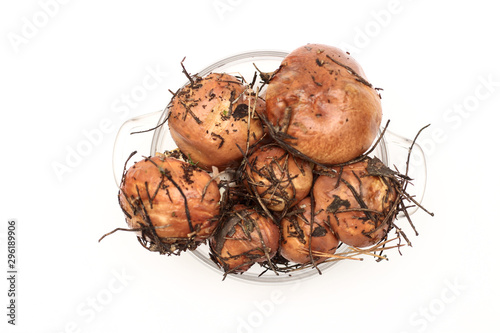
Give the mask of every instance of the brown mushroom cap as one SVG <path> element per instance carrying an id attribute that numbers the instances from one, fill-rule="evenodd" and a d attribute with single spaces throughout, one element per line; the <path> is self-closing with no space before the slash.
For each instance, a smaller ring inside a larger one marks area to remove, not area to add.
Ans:
<path id="1" fill-rule="evenodd" d="M 387 234 L 390 223 L 394 218 L 393 212 L 390 211 L 397 197 L 397 193 L 394 187 L 387 180 L 380 176 L 372 176 L 367 173 L 367 159 L 359 162 L 341 168 L 336 168 L 337 173 L 329 176 L 323 175 L 318 177 L 313 187 L 313 193 L 318 209 L 322 209 L 329 214 L 332 227 L 340 241 L 348 245 L 362 248 L 376 244 Z"/>
<path id="2" fill-rule="evenodd" d="M 313 253 L 334 254 L 338 246 L 339 241 L 331 229 L 327 217 L 327 213 L 323 211 L 318 212 L 315 208 L 314 218 L 314 222 L 311 227 L 311 197 L 306 197 L 296 205 L 296 209 L 301 209 L 302 212 L 283 218 L 281 222 L 282 238 L 280 249 L 280 255 L 291 262 L 303 264 L 311 263 L 311 256 L 308 250 L 310 246 L 313 256 L 314 262 L 318 263 L 323 261 L 328 257 L 315 255 Z"/>
<path id="3" fill-rule="evenodd" d="M 245 151 L 248 141 L 250 146 L 265 134 L 261 123 L 256 114 L 252 116 L 252 112 L 261 112 L 265 107 L 265 102 L 260 98 L 255 97 L 236 77 L 227 74 L 213 73 L 201 78 L 197 78 L 194 82 L 183 87 L 172 99 L 169 110 L 168 124 L 172 138 L 181 151 L 200 167 L 210 170 L 212 165 L 222 169 L 226 167 L 238 165 L 243 155 L 238 146 Z"/>
<path id="4" fill-rule="evenodd" d="M 265 201 L 266 206 L 271 210 L 276 211 L 281 211 L 287 207 L 292 206 L 307 196 L 312 186 L 313 176 L 311 164 L 299 158 L 294 157 L 281 147 L 274 145 L 268 145 L 257 148 L 248 158 L 248 162 L 246 169 L 245 182 L 250 182 L 252 186 Z"/>
<path id="5" fill-rule="evenodd" d="M 226 273 L 238 273 L 246 271 L 254 264 L 258 262 L 262 262 L 267 260 L 266 251 L 271 259 L 278 252 L 280 234 L 279 229 L 270 218 L 259 213 L 254 209 L 241 204 L 236 204 L 232 209 L 232 213 L 224 216 L 210 241 L 210 246 L 213 260 L 220 265 Z"/>
<path id="6" fill-rule="evenodd" d="M 284 59 L 279 69 L 271 79 L 266 92 L 266 117 L 277 129 L 286 133 L 289 137 L 283 140 L 305 155 L 322 164 L 336 164 L 348 161 L 360 155 L 370 147 L 377 135 L 382 117 L 382 111 L 379 93 L 368 82 L 360 65 L 349 55 L 337 48 L 319 44 L 309 44 L 293 51 Z"/>
<path id="7" fill-rule="evenodd" d="M 176 244 L 176 238 L 190 238 L 197 243 L 210 237 L 216 226 L 216 217 L 219 213 L 220 205 L 220 194 L 217 184 L 211 181 L 210 175 L 204 171 L 188 163 L 161 155 L 147 158 L 136 163 L 127 170 L 121 185 L 119 195 L 119 202 L 125 215 L 129 227 L 133 229 L 151 225 L 155 227 L 156 234 L 167 244 Z"/>

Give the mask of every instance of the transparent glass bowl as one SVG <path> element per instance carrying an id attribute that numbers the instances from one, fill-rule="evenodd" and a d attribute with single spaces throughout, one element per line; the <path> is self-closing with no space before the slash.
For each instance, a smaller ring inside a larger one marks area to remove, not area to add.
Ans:
<path id="1" fill-rule="evenodd" d="M 161 110 L 130 119 L 122 125 L 116 137 L 113 155 L 113 169 L 117 185 L 119 186 L 124 169 L 125 162 L 133 151 L 139 152 L 129 162 L 128 166 L 146 156 L 154 155 L 155 153 L 175 149 L 176 145 L 172 139 L 167 125 L 165 121 L 168 114 L 167 110 Z M 201 70 L 196 74 L 203 76 L 212 72 L 222 72 L 243 77 L 247 82 L 251 82 L 257 67 L 262 72 L 272 72 L 277 69 L 287 53 L 279 51 L 253 51 L 239 54 L 225 58 Z M 371 155 L 376 156 L 387 165 L 394 167 L 401 171 L 406 171 L 408 152 L 413 140 L 395 134 L 388 130 Z M 320 275 L 315 268 L 308 268 L 278 275 L 271 271 L 261 274 L 265 269 L 256 263 L 250 270 L 242 274 L 230 274 L 226 277 L 235 279 L 258 283 L 285 283 Z M 420 146 L 415 143 L 412 150 L 408 174 L 413 180 L 410 192 L 418 202 L 422 201 L 425 192 L 426 174 L 425 156 Z M 199 246 L 195 251 L 189 252 L 201 262 L 209 267 L 222 277 L 224 273 L 210 258 L 208 244 Z M 343 260 L 323 263 L 318 266 L 323 274 L 327 272 Z M 347 246 L 341 246 L 336 253 L 347 251 Z M 419 207 L 411 208 L 409 213 L 413 214 Z M 402 215 L 397 218 L 404 218 Z"/>

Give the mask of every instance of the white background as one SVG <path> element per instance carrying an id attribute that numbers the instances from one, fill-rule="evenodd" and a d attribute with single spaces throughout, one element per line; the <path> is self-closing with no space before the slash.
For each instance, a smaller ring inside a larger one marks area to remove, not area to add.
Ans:
<path id="1" fill-rule="evenodd" d="M 493 332 L 497 326 L 500 296 L 497 248 L 500 218 L 497 212 L 499 179 L 496 161 L 500 104 L 500 78 L 498 36 L 498 14 L 489 0 L 463 1 L 400 0 L 358 1 L 272 1 L 228 0 L 186 1 L 95 1 L 4 1 L 0 6 L 0 97 L 1 121 L 0 262 L 0 327 L 1 332 L 296 332 L 318 327 L 323 331 L 362 332 Z M 374 85 L 382 88 L 384 114 L 393 131 L 412 138 L 423 125 L 432 124 L 422 135 L 420 142 L 427 156 L 428 180 L 424 206 L 436 213 L 434 218 L 419 210 L 412 218 L 421 235 L 411 237 L 414 248 L 403 248 L 403 257 L 393 252 L 388 262 L 345 262 L 321 276 L 295 284 L 273 285 L 251 284 L 232 279 L 222 281 L 221 276 L 199 263 L 193 256 L 167 257 L 145 251 L 130 233 L 118 233 L 98 244 L 99 237 L 114 228 L 126 226 L 118 204 L 111 162 L 114 139 L 121 124 L 129 118 L 164 108 L 171 96 L 167 89 L 176 90 L 185 80 L 178 65 L 184 56 L 192 73 L 224 57 L 246 51 L 268 49 L 290 51 L 309 42 L 348 46 Z M 7 325 L 7 220 L 14 218 L 18 221 L 18 245 L 17 326 Z M 124 108 L 124 98 L 140 88 L 151 69 L 160 73 L 157 86 Z M 68 165 L 70 151 L 79 149 L 87 154 Z M 87 133 L 95 133 L 94 141 L 89 147 Z M 62 175 L 53 166 L 67 165 Z"/>

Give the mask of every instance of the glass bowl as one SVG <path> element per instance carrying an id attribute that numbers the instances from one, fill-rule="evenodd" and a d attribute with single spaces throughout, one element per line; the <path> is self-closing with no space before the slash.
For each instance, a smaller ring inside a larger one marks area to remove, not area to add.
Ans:
<path id="1" fill-rule="evenodd" d="M 175 149 L 176 146 L 170 135 L 166 120 L 168 113 L 166 109 L 150 113 L 130 119 L 122 125 L 116 137 L 113 155 L 113 168 L 116 182 L 119 186 L 125 163 L 131 152 L 136 151 L 135 160 L 139 160 L 146 156 L 152 156 L 159 152 Z M 288 53 L 280 51 L 264 51 L 242 53 L 225 58 L 208 66 L 197 73 L 200 77 L 213 72 L 226 73 L 243 77 L 247 82 L 251 82 L 257 69 L 262 72 L 273 72 L 278 68 L 283 59 Z M 378 157 L 385 164 L 400 170 L 405 170 L 407 165 L 408 150 L 414 141 L 386 130 L 383 137 L 370 155 Z M 228 274 L 227 278 L 256 283 L 285 283 L 320 276 L 318 270 L 313 267 L 276 275 L 273 271 L 267 271 L 256 263 L 246 272 L 242 274 Z M 420 146 L 415 143 L 412 148 L 411 158 L 408 174 L 413 179 L 411 192 L 417 202 L 421 202 L 425 191 L 426 175 L 425 156 Z M 195 250 L 189 252 L 203 264 L 207 266 L 222 277 L 224 273 L 210 258 L 208 244 L 202 244 Z M 323 275 L 344 260 L 321 263 L 318 267 Z M 347 251 L 348 247 L 342 244 L 336 252 L 341 253 Z M 413 214 L 419 207 L 409 209 L 409 214 Z M 130 135 L 136 132 L 141 132 L 140 134 Z M 131 160 L 129 165 L 135 161 Z"/>

